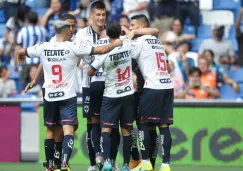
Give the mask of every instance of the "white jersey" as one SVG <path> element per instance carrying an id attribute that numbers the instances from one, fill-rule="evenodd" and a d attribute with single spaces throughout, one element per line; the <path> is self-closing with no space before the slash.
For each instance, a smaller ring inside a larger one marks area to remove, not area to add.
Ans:
<path id="1" fill-rule="evenodd" d="M 78 57 L 84 55 L 93 54 L 93 48 L 92 46 L 79 43 L 72 42 L 66 41 L 64 42 L 46 42 L 42 44 L 38 44 L 34 46 L 27 48 L 27 52 L 28 56 L 35 57 L 40 57 L 43 65 L 44 73 L 44 79 L 45 81 L 44 86 L 45 90 L 45 94 L 44 98 L 48 101 L 58 101 L 68 99 L 76 96 L 76 92 L 75 90 L 76 86 L 75 73 Z"/>
<path id="2" fill-rule="evenodd" d="M 167 66 L 167 61 L 168 59 L 163 46 L 159 40 L 154 36 L 149 35 L 146 35 L 139 37 L 133 41 L 132 46 L 133 44 L 132 54 L 134 58 L 135 59 L 136 59 L 145 81 L 144 88 L 157 89 L 172 89 L 173 85 L 170 78 L 170 74 L 168 73 Z"/>
<path id="3" fill-rule="evenodd" d="M 129 40 L 125 40 L 122 47 L 117 47 L 110 52 L 104 55 L 97 56 L 91 66 L 92 70 L 99 70 L 102 66 L 103 70 L 103 74 L 105 78 L 105 85 L 104 96 L 109 97 L 116 98 L 125 96 L 130 95 L 134 93 L 132 74 L 132 61 L 131 50 L 131 46 L 130 42 L 127 41 Z"/>
<path id="4" fill-rule="evenodd" d="M 93 30 L 91 26 L 89 26 L 82 29 L 77 32 L 75 41 L 79 43 L 83 43 L 88 44 L 94 46 L 95 42 L 99 39 L 99 35 Z M 87 55 L 83 57 L 83 77 L 82 86 L 85 87 L 90 87 L 90 83 L 91 79 L 87 74 L 87 73 L 89 66 L 93 60 L 94 57 L 90 55 Z"/>
<path id="5" fill-rule="evenodd" d="M 104 81 L 105 81 L 105 77 L 103 75 L 103 71 L 102 66 L 91 79 L 91 82 Z M 99 39 L 95 44 L 96 47 L 105 45 L 110 43 L 110 39 L 107 37 L 105 38 Z M 98 56 L 100 55 L 95 55 L 93 60 Z"/>

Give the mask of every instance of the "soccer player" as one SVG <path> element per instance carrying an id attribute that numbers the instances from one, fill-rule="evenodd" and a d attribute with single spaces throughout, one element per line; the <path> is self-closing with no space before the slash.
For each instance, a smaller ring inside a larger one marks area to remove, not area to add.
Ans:
<path id="1" fill-rule="evenodd" d="M 70 171 L 69 161 L 74 143 L 74 132 L 77 121 L 77 98 L 75 90 L 75 71 L 79 56 L 86 55 L 103 54 L 108 52 L 118 46 L 122 46 L 122 42 L 119 40 L 110 44 L 100 47 L 93 47 L 89 45 L 67 41 L 70 37 L 71 33 L 70 28 L 70 23 L 66 21 L 59 21 L 55 24 L 55 28 L 57 36 L 55 42 L 47 42 L 30 47 L 26 49 L 20 49 L 18 52 L 18 59 L 20 64 L 24 63 L 26 55 L 29 57 L 40 57 L 42 61 L 44 72 L 45 81 L 44 85 L 45 91 L 45 95 L 44 99 L 46 102 L 44 108 L 44 110 L 52 112 L 44 112 L 44 118 L 45 126 L 47 126 L 47 132 L 49 136 L 45 141 L 45 148 L 47 164 L 47 171 L 52 171 L 53 154 L 54 146 L 54 130 L 59 121 L 63 129 L 64 135 L 62 147 L 63 147 L 63 153 L 62 166 L 61 170 L 66 170 Z"/>
<path id="2" fill-rule="evenodd" d="M 61 127 L 56 127 L 54 135 L 55 136 L 55 140 L 54 149 L 55 147 L 54 154 L 54 169 L 57 171 L 59 170 L 57 169 L 61 169 L 61 162 L 62 150 L 62 146 L 63 132 Z M 60 18 L 60 20 L 66 21 L 70 23 L 70 31 L 71 31 L 69 40 L 73 41 L 75 38 L 74 34 L 73 34 L 75 31 L 76 22 L 76 18 L 72 15 L 67 13 L 64 13 Z M 43 66 L 41 62 L 40 65 L 38 67 L 35 77 L 32 82 L 29 83 L 25 88 L 24 93 L 26 93 L 29 89 L 33 88 L 40 78 L 41 75 L 42 77 L 43 71 Z M 50 41 L 53 42 L 57 41 L 56 40 L 56 36 L 53 36 Z M 45 168 L 47 162 L 48 161 L 44 160 L 43 165 Z M 80 59 L 79 58 L 77 65 L 79 65 L 80 61 Z M 43 90 L 43 97 L 44 95 L 44 88 Z M 52 112 L 50 111 L 49 111 L 47 112 Z M 45 101 L 44 102 L 45 104 Z"/>
<path id="3" fill-rule="evenodd" d="M 83 103 L 83 114 L 84 118 L 87 118 L 87 131 L 86 140 L 90 161 L 90 166 L 87 171 L 94 171 L 96 170 L 95 166 L 96 162 L 95 158 L 97 158 L 97 162 L 100 163 L 100 159 L 99 152 L 100 145 L 99 140 L 101 132 L 100 123 L 100 111 L 101 103 L 103 95 L 104 87 L 104 78 L 101 70 L 92 78 L 87 75 L 87 71 L 90 64 L 94 58 L 93 56 L 85 56 L 83 59 L 83 82 L 82 80 L 83 87 L 82 91 Z M 100 37 L 101 34 L 104 29 L 106 18 L 106 10 L 104 2 L 100 1 L 96 1 L 91 4 L 91 9 L 90 16 L 92 25 L 80 30 L 76 35 L 76 42 L 84 42 L 94 46 L 94 45 Z M 97 156 L 94 156 L 96 152 Z"/>
<path id="4" fill-rule="evenodd" d="M 104 171 L 108 171 L 112 170 L 112 165 L 110 159 L 111 138 L 110 135 L 112 128 L 117 128 L 119 125 L 119 120 L 122 131 L 123 139 L 123 150 L 124 160 L 123 164 L 122 171 L 129 171 L 128 165 L 130 160 L 132 140 L 130 129 L 132 127 L 133 117 L 133 108 L 134 98 L 133 94 L 134 92 L 132 74 L 131 44 L 125 40 L 123 46 L 115 48 L 109 53 L 95 58 L 88 71 L 88 75 L 93 76 L 97 70 L 99 70 L 102 66 L 105 79 L 105 88 L 102 102 L 101 111 L 101 124 L 102 128 L 101 139 L 101 150 L 105 161 L 103 166 Z M 121 31 L 121 27 L 118 21 L 109 22 L 106 26 L 106 31 L 111 43 L 115 41 L 120 38 Z"/>
<path id="5" fill-rule="evenodd" d="M 171 148 L 172 140 L 169 128 L 169 125 L 173 124 L 173 86 L 170 79 L 167 56 L 166 56 L 163 45 L 161 43 L 156 37 L 149 35 L 144 35 L 136 38 L 133 42 L 132 56 L 136 59 L 145 81 L 144 88 L 142 94 L 140 98 L 139 107 L 139 137 L 140 147 L 142 155 L 142 162 L 135 168 L 131 171 L 146 170 L 154 170 L 150 160 L 151 158 L 151 147 L 152 143 L 151 139 L 152 135 L 150 131 L 150 125 L 154 129 L 157 125 L 159 128 L 162 148 L 163 162 L 161 166 L 161 171 L 170 171 L 169 160 L 170 162 L 170 152 Z M 149 22 L 148 18 L 144 15 L 137 15 L 131 18 L 131 28 L 129 29 L 136 30 L 145 27 L 149 27 Z"/>

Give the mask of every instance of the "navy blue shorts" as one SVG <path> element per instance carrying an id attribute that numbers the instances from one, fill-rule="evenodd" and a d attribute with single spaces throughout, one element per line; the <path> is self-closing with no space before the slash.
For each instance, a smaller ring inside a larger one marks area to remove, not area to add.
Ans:
<path id="1" fill-rule="evenodd" d="M 134 100 L 135 98 L 134 103 L 134 119 L 137 120 L 139 112 L 139 103 L 142 92 L 141 91 L 139 92 L 135 92 L 134 95 Z"/>
<path id="2" fill-rule="evenodd" d="M 117 128 L 119 125 L 119 120 L 120 122 L 120 127 L 123 128 L 131 128 L 133 124 L 134 103 L 134 94 L 126 96 L 117 98 L 103 97 L 100 116 L 101 123 L 101 127 L 106 128 Z"/>
<path id="3" fill-rule="evenodd" d="M 173 89 L 169 89 L 159 90 L 145 88 L 141 96 L 139 106 L 139 116 L 138 114 L 139 123 L 146 123 L 154 125 L 169 124 L 173 124 L 173 107 L 174 95 L 174 91 Z"/>
<path id="4" fill-rule="evenodd" d="M 44 98 L 44 125 L 47 127 L 53 127 L 63 125 L 72 125 L 77 126 L 77 97 L 74 97 L 72 98 L 60 101 L 52 101 L 54 102 L 46 101 Z"/>
<path id="5" fill-rule="evenodd" d="M 90 104 L 90 88 L 86 87 L 84 87 L 83 86 L 82 91 L 83 106 L 82 108 L 83 112 L 82 110 L 83 114 L 83 118 L 91 118 L 91 112 L 90 107 L 91 109 Z"/>
<path id="6" fill-rule="evenodd" d="M 91 117 L 99 116 L 100 114 L 101 107 L 103 96 L 105 86 L 105 82 L 103 81 L 98 81 L 96 82 L 92 82 L 90 85 L 90 96 L 91 102 L 90 100 L 91 112 Z"/>

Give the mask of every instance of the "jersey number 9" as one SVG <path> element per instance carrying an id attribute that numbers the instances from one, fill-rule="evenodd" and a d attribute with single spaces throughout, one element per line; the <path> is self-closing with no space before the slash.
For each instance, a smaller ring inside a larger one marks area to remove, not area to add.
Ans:
<path id="1" fill-rule="evenodd" d="M 53 65 L 52 68 L 52 74 L 56 76 L 58 76 L 58 80 L 52 80 L 52 81 L 54 84 L 58 84 L 62 82 L 62 69 L 61 65 Z"/>

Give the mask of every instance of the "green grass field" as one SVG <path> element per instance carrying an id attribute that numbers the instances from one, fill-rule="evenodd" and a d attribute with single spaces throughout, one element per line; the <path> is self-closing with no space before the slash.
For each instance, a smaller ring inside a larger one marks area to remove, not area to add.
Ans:
<path id="1" fill-rule="evenodd" d="M 41 164 L 29 163 L 0 163 L 0 171 L 45 171 Z M 225 167 L 207 166 L 180 166 L 176 165 L 178 166 L 172 166 L 172 171 L 243 171 L 243 167 Z M 72 171 L 87 171 L 87 165 L 72 165 Z M 159 170 L 158 168 L 157 170 Z"/>

